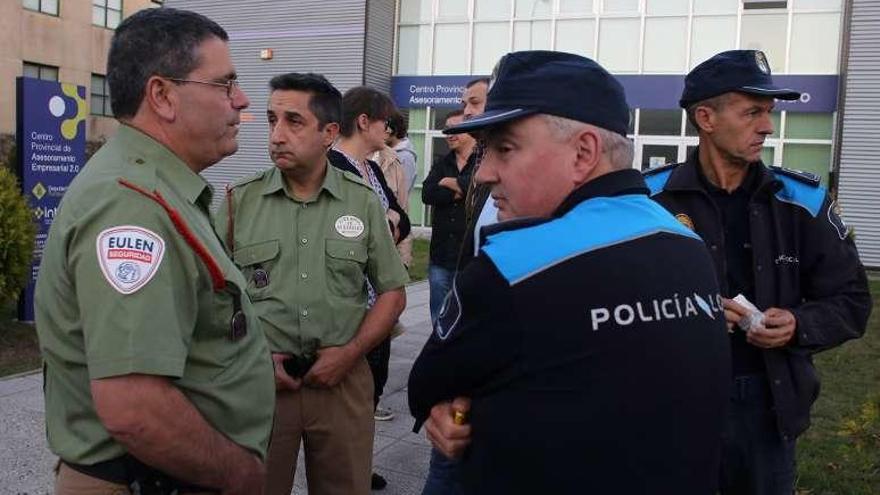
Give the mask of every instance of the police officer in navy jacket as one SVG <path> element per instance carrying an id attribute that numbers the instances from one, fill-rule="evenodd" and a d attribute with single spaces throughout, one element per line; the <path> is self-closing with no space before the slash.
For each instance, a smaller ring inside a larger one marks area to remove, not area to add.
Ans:
<path id="1" fill-rule="evenodd" d="M 766 57 L 761 51 L 735 50 L 717 54 L 688 73 L 680 103 L 700 135 L 699 147 L 684 162 L 645 173 L 654 198 L 703 239 L 709 247 L 722 290 L 724 308 L 730 328 L 733 382 L 729 412 L 725 427 L 720 483 L 721 494 L 791 495 L 795 478 L 795 440 L 809 425 L 809 410 L 819 393 L 819 384 L 811 355 L 863 334 L 871 306 L 866 277 L 854 244 L 819 179 L 812 174 L 765 166 L 760 160 L 764 138 L 774 132 L 770 115 L 776 99 L 795 100 L 801 93 L 774 85 Z M 731 299 L 741 295 L 756 307 L 754 317 L 747 306 Z"/>
<path id="2" fill-rule="evenodd" d="M 409 405 L 419 428 L 424 421 L 429 438 L 444 454 L 461 457 L 465 493 L 529 493 L 714 494 L 730 371 L 729 350 L 720 295 L 709 253 L 701 239 L 648 197 L 648 190 L 639 172 L 632 169 L 632 144 L 626 137 L 629 113 L 621 85 L 594 61 L 567 53 L 531 51 L 510 53 L 499 62 L 485 113 L 445 132 L 482 132 L 487 150 L 476 180 L 489 185 L 502 222 L 482 230 L 480 255 L 457 276 L 430 338 L 413 367 L 409 382 Z"/>

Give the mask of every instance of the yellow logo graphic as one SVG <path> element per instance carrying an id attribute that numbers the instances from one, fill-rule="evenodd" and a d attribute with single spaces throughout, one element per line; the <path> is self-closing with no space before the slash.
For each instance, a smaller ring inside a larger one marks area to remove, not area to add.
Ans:
<path id="1" fill-rule="evenodd" d="M 38 200 L 41 199 L 46 194 L 47 190 L 42 184 L 43 183 L 38 182 L 32 189 L 32 193 Z"/>
<path id="2" fill-rule="evenodd" d="M 689 229 L 693 231 L 696 229 L 692 220 L 688 215 L 683 213 L 675 214 L 675 218 L 682 224 Z"/>
<path id="3" fill-rule="evenodd" d="M 88 114 L 88 108 L 86 100 L 80 97 L 77 90 L 77 86 L 73 84 L 63 83 L 62 88 L 63 93 L 76 101 L 77 109 L 77 113 L 73 118 L 64 120 L 61 124 L 61 133 L 64 138 L 70 140 L 74 139 L 77 134 L 78 124 L 85 119 Z"/>

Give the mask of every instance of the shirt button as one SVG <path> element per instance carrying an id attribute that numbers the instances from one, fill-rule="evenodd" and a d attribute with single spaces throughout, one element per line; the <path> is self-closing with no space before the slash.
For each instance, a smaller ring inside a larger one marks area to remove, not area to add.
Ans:
<path id="1" fill-rule="evenodd" d="M 774 384 L 778 386 L 779 385 L 781 385 L 781 381 L 779 379 L 775 379 L 774 382 Z"/>
<path id="2" fill-rule="evenodd" d="M 307 309 L 303 309 L 301 312 L 301 314 L 303 317 L 307 317 L 308 315 L 308 311 Z"/>
<path id="3" fill-rule="evenodd" d="M 757 271 L 762 271 L 762 264 L 761 266 L 760 264 L 756 266 Z"/>
<path id="4" fill-rule="evenodd" d="M 717 251 L 718 248 L 716 244 L 712 244 L 711 246 L 711 250 L 716 251 Z"/>
<path id="5" fill-rule="evenodd" d="M 303 238 L 302 237 L 301 242 L 303 245 L 307 244 L 308 241 L 307 238 Z"/>
<path id="6" fill-rule="evenodd" d="M 301 273 L 301 278 L 303 279 L 307 279 L 308 277 L 309 276 L 305 273 Z"/>

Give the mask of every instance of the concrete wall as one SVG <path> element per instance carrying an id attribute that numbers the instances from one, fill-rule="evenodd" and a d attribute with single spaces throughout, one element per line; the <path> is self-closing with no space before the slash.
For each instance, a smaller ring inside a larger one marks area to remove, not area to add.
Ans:
<path id="1" fill-rule="evenodd" d="M 105 75 L 107 54 L 114 30 L 92 25 L 92 0 L 63 0 L 59 2 L 60 10 L 58 17 L 24 9 L 20 0 L 1 0 L 0 5 L 0 134 L 15 134 L 15 78 L 22 75 L 22 65 L 24 61 L 59 67 L 59 79 L 63 82 L 73 83 L 90 88 L 92 73 Z M 116 122 L 113 118 L 90 116 L 87 120 L 87 140 L 102 140 L 116 129 Z M 128 16 L 140 9 L 157 6 L 150 0 L 123 0 L 123 16 Z"/>

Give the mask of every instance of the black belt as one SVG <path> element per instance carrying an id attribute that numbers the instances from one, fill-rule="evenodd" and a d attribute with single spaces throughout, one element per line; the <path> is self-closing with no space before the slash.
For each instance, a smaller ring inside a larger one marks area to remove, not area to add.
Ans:
<path id="1" fill-rule="evenodd" d="M 128 486 L 134 494 L 143 495 L 170 495 L 200 492 L 219 493 L 219 491 L 185 483 L 143 463 L 132 456 L 127 454 L 116 458 L 91 465 L 85 465 L 75 464 L 63 461 L 69 467 L 83 474 L 109 482 Z"/>

